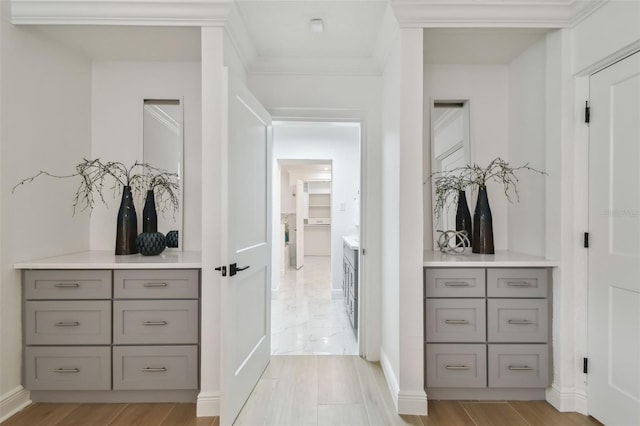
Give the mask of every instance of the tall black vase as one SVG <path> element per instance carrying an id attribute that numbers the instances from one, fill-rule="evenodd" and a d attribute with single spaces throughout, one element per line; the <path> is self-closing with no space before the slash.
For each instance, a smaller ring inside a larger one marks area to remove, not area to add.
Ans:
<path id="1" fill-rule="evenodd" d="M 477 201 L 474 214 L 472 251 L 473 253 L 486 254 L 494 254 L 494 247 L 492 223 L 492 216 L 489 204 L 486 187 L 482 185 L 479 189 Z"/>
<path id="2" fill-rule="evenodd" d="M 118 213 L 116 227 L 116 240 L 115 255 L 126 255 L 139 253 L 136 246 L 137 228 L 137 217 L 131 191 L 131 187 L 124 186 L 121 203 Z"/>
<path id="3" fill-rule="evenodd" d="M 157 213 L 156 209 L 154 191 L 152 190 L 147 190 L 146 198 L 143 210 L 143 219 L 142 221 L 143 233 L 157 232 Z"/>
<path id="4" fill-rule="evenodd" d="M 458 193 L 458 199 L 456 215 L 456 231 L 466 231 L 469 241 L 471 244 L 473 240 L 472 231 L 472 224 L 470 212 L 466 198 L 466 194 L 464 190 L 460 190 Z M 456 244 L 461 244 L 464 240 L 461 238 L 457 237 Z"/>

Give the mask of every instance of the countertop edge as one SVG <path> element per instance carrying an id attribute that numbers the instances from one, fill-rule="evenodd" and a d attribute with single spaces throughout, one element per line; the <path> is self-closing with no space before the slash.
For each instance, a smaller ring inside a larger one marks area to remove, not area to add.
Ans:
<path id="1" fill-rule="evenodd" d="M 448 254 L 432 251 L 425 251 L 423 259 L 423 267 L 558 267 L 561 263 L 557 260 L 548 259 L 541 257 L 507 251 L 500 251 L 493 255 L 483 255 L 468 253 L 458 255 L 454 254 Z"/>

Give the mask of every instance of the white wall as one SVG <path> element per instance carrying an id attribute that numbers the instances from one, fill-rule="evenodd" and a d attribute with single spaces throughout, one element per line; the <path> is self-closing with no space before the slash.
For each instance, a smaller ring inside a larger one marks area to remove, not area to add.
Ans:
<path id="1" fill-rule="evenodd" d="M 527 164 L 541 171 L 545 170 L 546 140 L 546 66 L 547 47 L 546 39 L 544 37 L 517 57 L 509 66 L 508 109 L 508 160 L 513 167 Z M 517 172 L 518 181 L 517 185 L 520 196 L 519 202 L 513 197 L 514 202 L 507 205 L 507 225 L 508 242 L 507 246 L 510 251 L 540 256 L 545 256 L 545 189 L 546 179 L 544 175 L 527 171 Z M 553 173 L 548 178 L 559 184 L 559 173 Z M 493 198 L 497 198 L 501 194 L 495 194 Z"/>
<path id="2" fill-rule="evenodd" d="M 425 135 L 424 158 L 426 167 L 423 181 L 427 179 L 430 172 L 430 102 L 443 99 L 469 100 L 471 162 L 484 167 L 492 160 L 499 156 L 508 161 L 508 139 L 510 114 L 509 107 L 509 66 L 503 65 L 427 64 L 424 68 L 424 107 Z M 507 208 L 508 202 L 502 194 L 502 187 L 490 182 L 487 186 L 493 221 L 494 243 L 496 250 L 504 250 L 508 248 L 507 229 Z M 432 230 L 431 188 L 428 182 L 424 187 L 424 243 L 426 248 L 434 248 Z M 475 208 L 476 197 L 475 192 L 468 201 L 472 215 Z"/>
<path id="3" fill-rule="evenodd" d="M 278 165 L 277 160 L 286 159 L 305 159 L 330 160 L 332 164 L 331 223 L 331 264 L 332 288 L 335 295 L 342 295 L 342 270 L 343 236 L 355 235 L 358 231 L 353 220 L 356 204 L 354 200 L 360 188 L 360 166 L 359 155 L 360 129 L 356 126 L 330 126 L 310 123 L 308 126 L 299 124 L 274 126 L 273 135 L 273 176 L 277 177 Z M 276 216 L 277 226 L 272 235 L 279 235 L 280 216 Z M 279 271 L 275 266 L 280 264 L 280 260 L 274 255 L 274 270 Z M 339 209 L 342 202 L 347 207 L 343 212 Z"/>
<path id="4" fill-rule="evenodd" d="M 142 102 L 146 98 L 183 99 L 184 130 L 183 153 L 184 162 L 183 246 L 183 250 L 201 250 L 201 97 L 200 64 L 189 62 L 94 62 L 92 85 L 92 126 L 93 136 L 91 157 L 131 164 L 140 159 L 142 139 Z M 98 203 L 91 217 L 91 250 L 113 250 L 115 242 L 115 222 L 120 200 L 117 195 L 114 199 L 107 198 L 108 207 Z M 137 208 L 139 222 L 141 218 L 143 200 L 139 200 Z M 168 229 L 158 231 L 166 233 Z"/>
<path id="5" fill-rule="evenodd" d="M 381 195 L 379 190 L 381 183 L 380 165 L 381 161 L 380 128 L 381 88 L 380 76 L 261 74 L 248 75 L 248 86 L 274 117 L 291 118 L 359 119 L 362 123 L 362 158 L 363 162 L 361 190 L 363 209 L 361 213 L 364 222 L 361 226 L 361 244 L 367 254 L 362 257 L 361 282 L 370 289 L 360 302 L 366 313 L 368 335 L 358 337 L 365 344 L 364 352 L 367 359 L 374 361 L 379 359 L 380 337 L 379 332 L 381 324 L 380 311 L 380 266 L 382 253 L 380 227 Z"/>
<path id="6" fill-rule="evenodd" d="M 91 67 L 88 61 L 40 36 L 30 28 L 13 26 L 4 19 L 0 21 L 1 88 L 1 159 L 0 174 L 1 228 L 0 343 L 0 405 L 4 409 L 0 416 L 7 414 L 4 410 L 15 408 L 5 406 L 4 401 L 10 397 L 15 402 L 21 402 L 15 393 L 21 390 L 22 341 L 21 324 L 21 274 L 11 267 L 16 262 L 89 249 L 89 216 L 87 212 L 72 216 L 72 201 L 78 181 L 73 179 L 61 180 L 43 177 L 11 193 L 12 187 L 20 180 L 43 170 L 63 174 L 73 172 L 75 164 L 84 156 L 89 156 L 91 139 L 90 122 Z"/>

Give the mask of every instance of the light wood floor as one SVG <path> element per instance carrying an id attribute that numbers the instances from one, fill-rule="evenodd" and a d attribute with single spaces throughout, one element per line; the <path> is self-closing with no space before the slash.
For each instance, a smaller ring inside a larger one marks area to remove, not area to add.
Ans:
<path id="1" fill-rule="evenodd" d="M 456 426 L 470 425 L 481 426 L 576 426 L 601 425 L 595 419 L 575 413 L 560 413 L 544 401 L 517 402 L 447 401 L 429 401 L 429 416 L 397 416 L 379 364 L 367 362 L 356 356 L 274 356 L 235 422 L 235 426 L 275 425 L 279 426 L 330 425 L 362 426 L 375 425 Z M 2 426 L 69 425 L 88 426 L 123 425 L 157 426 L 218 426 L 218 417 L 196 418 L 195 404 L 33 404 L 3 423 Z"/>

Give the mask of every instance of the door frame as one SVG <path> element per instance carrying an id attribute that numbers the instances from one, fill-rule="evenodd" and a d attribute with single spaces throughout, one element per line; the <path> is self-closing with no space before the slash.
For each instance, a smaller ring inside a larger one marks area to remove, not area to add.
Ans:
<path id="1" fill-rule="evenodd" d="M 359 284 L 367 281 L 367 260 L 365 255 L 367 240 L 367 218 L 366 209 L 368 192 L 366 183 L 367 179 L 366 154 L 367 153 L 365 112 L 360 110 L 326 109 L 317 110 L 304 108 L 267 108 L 272 117 L 273 122 L 281 121 L 286 122 L 316 122 L 329 123 L 333 122 L 358 123 L 360 127 L 360 171 L 359 230 L 360 240 L 359 263 Z M 358 313 L 358 354 L 366 359 L 370 359 L 372 349 L 367 347 L 367 340 L 379 341 L 380 330 L 376 330 L 372 327 L 367 327 L 367 316 L 371 314 L 368 309 L 369 305 L 376 306 L 380 302 L 372 299 L 376 297 L 371 285 L 358 285 L 358 298 L 359 302 Z M 272 158 L 272 162 L 277 159 Z M 272 175 L 272 179 L 277 178 Z"/>

